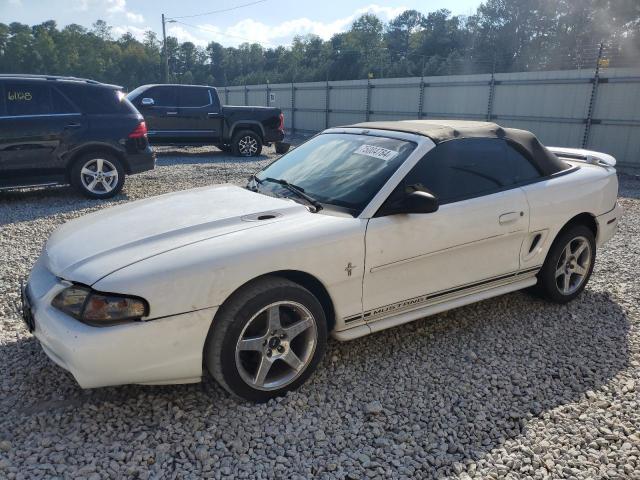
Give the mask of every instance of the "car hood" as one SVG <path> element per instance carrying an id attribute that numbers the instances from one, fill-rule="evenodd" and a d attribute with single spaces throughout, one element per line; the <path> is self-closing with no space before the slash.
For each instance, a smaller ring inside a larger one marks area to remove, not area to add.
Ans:
<path id="1" fill-rule="evenodd" d="M 67 223 L 56 230 L 49 239 L 45 247 L 47 266 L 52 273 L 61 278 L 85 284 L 91 285 L 110 273 L 150 257 L 193 243 L 242 230 L 261 229 L 268 225 L 280 222 L 297 215 L 312 215 L 306 207 L 291 200 L 270 197 L 231 185 L 218 185 L 173 193 L 129 203 L 90 214 Z"/>

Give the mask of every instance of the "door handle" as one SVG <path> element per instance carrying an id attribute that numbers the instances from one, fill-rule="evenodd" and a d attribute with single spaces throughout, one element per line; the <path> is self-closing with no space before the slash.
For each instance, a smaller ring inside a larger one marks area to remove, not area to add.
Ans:
<path id="1" fill-rule="evenodd" d="M 524 216 L 524 212 L 520 211 L 521 212 L 510 212 L 502 214 L 499 217 L 499 223 L 502 225 L 508 224 L 512 223 L 516 221 L 521 217 Z"/>
<path id="2" fill-rule="evenodd" d="M 81 128 L 82 125 L 79 123 L 71 123 L 73 124 L 68 124 L 63 127 L 66 129 L 74 129 Z"/>
<path id="3" fill-rule="evenodd" d="M 170 111 L 165 113 L 167 114 L 165 115 L 169 116 L 173 116 L 178 114 L 178 112 L 176 111 Z"/>
<path id="4" fill-rule="evenodd" d="M 210 112 L 207 114 L 209 118 L 217 118 L 219 115 L 219 113 Z"/>

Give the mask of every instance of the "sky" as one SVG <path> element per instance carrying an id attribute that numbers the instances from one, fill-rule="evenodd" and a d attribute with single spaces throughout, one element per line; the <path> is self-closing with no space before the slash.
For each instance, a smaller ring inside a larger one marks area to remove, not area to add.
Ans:
<path id="1" fill-rule="evenodd" d="M 334 34 L 346 30 L 359 15 L 370 12 L 387 21 L 407 9 L 413 8 L 424 13 L 446 7 L 455 14 L 469 15 L 475 12 L 481 0 L 399 0 L 392 2 L 376 0 L 304 1 L 280 0 L 218 0 L 214 1 L 186 0 L 0 0 L 0 22 L 8 24 L 15 21 L 31 25 L 54 19 L 61 27 L 74 22 L 89 28 L 98 19 L 103 19 L 112 26 L 115 37 L 128 31 L 140 39 L 146 30 L 153 30 L 161 37 L 161 13 L 170 18 L 176 18 L 177 22 L 167 24 L 167 34 L 177 37 L 181 41 L 191 41 L 201 46 L 215 40 L 225 46 L 236 46 L 245 42 L 256 42 L 268 47 L 290 44 L 295 35 L 316 34 L 327 40 Z M 217 12 L 207 15 L 198 15 L 207 12 Z"/>

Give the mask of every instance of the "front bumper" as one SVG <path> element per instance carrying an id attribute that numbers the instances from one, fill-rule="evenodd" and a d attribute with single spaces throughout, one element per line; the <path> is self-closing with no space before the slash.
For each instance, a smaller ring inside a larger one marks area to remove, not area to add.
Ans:
<path id="1" fill-rule="evenodd" d="M 620 205 L 616 202 L 615 206 L 613 209 L 606 213 L 597 217 L 596 218 L 598 229 L 596 241 L 597 246 L 599 247 L 611 239 L 614 235 L 617 229 L 618 224 L 623 214 L 623 211 Z"/>
<path id="2" fill-rule="evenodd" d="M 58 279 L 45 269 L 40 259 L 31 273 L 25 292 L 29 303 L 34 325 L 33 333 L 48 356 L 57 364 L 71 373 L 82 388 L 89 388 L 136 383 L 141 384 L 161 384 L 200 382 L 202 375 L 202 357 L 205 340 L 217 307 L 200 310 L 149 321 L 144 321 L 107 327 L 92 327 L 75 320 L 51 306 L 51 300 L 69 284 Z"/>

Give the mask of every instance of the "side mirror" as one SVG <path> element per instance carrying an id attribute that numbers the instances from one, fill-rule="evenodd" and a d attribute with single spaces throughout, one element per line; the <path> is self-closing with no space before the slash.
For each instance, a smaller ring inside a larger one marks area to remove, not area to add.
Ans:
<path id="1" fill-rule="evenodd" d="M 144 106 L 153 106 L 155 103 L 153 98 L 143 98 L 141 101 L 141 105 Z"/>
<path id="2" fill-rule="evenodd" d="M 436 212 L 439 208 L 439 203 L 436 197 L 432 194 L 428 192 L 419 190 L 415 190 L 396 201 L 383 210 L 383 215 L 404 214 L 423 214 Z"/>

